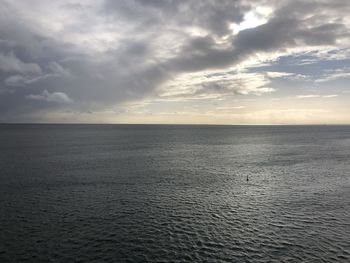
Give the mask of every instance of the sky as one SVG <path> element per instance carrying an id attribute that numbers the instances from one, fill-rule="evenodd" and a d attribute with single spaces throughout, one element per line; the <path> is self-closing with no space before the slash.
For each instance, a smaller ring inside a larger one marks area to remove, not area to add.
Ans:
<path id="1" fill-rule="evenodd" d="M 0 123 L 149 123 L 180 124 L 350 124 L 350 15 L 350 1 L 346 0 L 185 0 L 60 0 L 55 1 L 39 0 L 0 0 Z"/>

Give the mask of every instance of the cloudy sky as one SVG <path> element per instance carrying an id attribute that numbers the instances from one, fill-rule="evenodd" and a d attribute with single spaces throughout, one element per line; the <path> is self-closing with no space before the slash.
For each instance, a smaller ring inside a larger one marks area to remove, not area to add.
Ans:
<path id="1" fill-rule="evenodd" d="M 39 0 L 0 0 L 0 122 L 59 122 L 108 123 L 201 123 L 224 124 L 319 124 L 350 123 L 350 0 L 202 0 L 60 0 L 55 1 Z"/>

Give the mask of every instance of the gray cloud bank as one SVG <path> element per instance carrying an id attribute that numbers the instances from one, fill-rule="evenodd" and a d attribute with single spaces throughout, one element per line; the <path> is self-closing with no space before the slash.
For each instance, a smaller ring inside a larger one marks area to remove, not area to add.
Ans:
<path id="1" fill-rule="evenodd" d="M 91 1 L 73 1 L 65 0 L 52 2 L 41 0 L 26 1 L 22 0 L 11 1 L 0 0 L 2 8 L 0 12 L 0 121 L 26 120 L 33 113 L 67 108 L 78 111 L 100 110 L 130 101 L 142 99 L 146 96 L 157 96 L 157 89 L 163 84 L 181 74 L 197 72 L 214 69 L 221 69 L 239 64 L 256 55 L 287 51 L 294 48 L 304 49 L 325 46 L 342 49 L 348 48 L 350 2 L 341 0 L 279 1 L 250 0 L 232 1 L 157 0 Z M 234 33 L 232 27 L 243 22 L 248 12 L 255 12 L 256 16 L 265 16 L 266 23 Z M 234 94 L 242 88 L 219 80 L 209 85 L 202 83 L 201 94 L 221 91 L 228 92 L 226 85 L 230 86 L 229 90 Z M 257 5 L 271 11 L 266 13 L 256 9 Z M 37 7 L 34 11 L 32 5 Z"/>

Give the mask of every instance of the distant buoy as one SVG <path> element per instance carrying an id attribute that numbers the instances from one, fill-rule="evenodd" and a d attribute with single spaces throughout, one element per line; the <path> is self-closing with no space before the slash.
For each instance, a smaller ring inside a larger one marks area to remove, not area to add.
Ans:
<path id="1" fill-rule="evenodd" d="M 248 183 L 249 179 L 248 174 L 246 180 Z"/>

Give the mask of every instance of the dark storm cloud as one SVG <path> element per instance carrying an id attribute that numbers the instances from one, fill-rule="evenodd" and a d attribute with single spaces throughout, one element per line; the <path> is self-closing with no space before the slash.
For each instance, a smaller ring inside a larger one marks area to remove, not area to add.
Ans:
<path id="1" fill-rule="evenodd" d="M 297 17 L 303 17 L 303 12 L 296 13 L 296 17 L 285 16 L 285 9 L 292 8 L 288 5 L 276 11 L 275 15 L 266 24 L 242 31 L 232 38 L 232 45 L 222 47 L 214 43 L 213 39 L 207 36 L 202 38 L 191 39 L 183 49 L 183 53 L 171 62 L 178 71 L 197 71 L 212 68 L 219 68 L 230 65 L 241 61 L 248 56 L 257 52 L 268 52 L 283 48 L 302 46 L 332 45 L 339 39 L 349 37 L 348 29 L 343 24 L 329 23 L 316 26 L 313 26 L 304 20 L 298 20 Z"/>
<path id="2" fill-rule="evenodd" d="M 207 30 L 216 35 L 224 35 L 229 33 L 229 23 L 240 23 L 243 19 L 244 13 L 250 9 L 250 5 L 246 4 L 242 1 L 223 0 L 219 1 L 207 0 L 209 1 L 183 0 L 125 0 L 119 1 L 107 0 L 104 7 L 104 11 L 108 14 L 113 16 L 117 19 L 121 16 L 128 19 L 135 19 L 140 21 L 149 26 L 154 25 L 158 26 L 164 24 L 174 24 L 178 26 L 189 25 L 198 26 Z"/>
<path id="3" fill-rule="evenodd" d="M 348 28 L 343 19 L 349 10 L 348 1 L 278 1 L 275 6 L 270 6 L 274 10 L 265 24 L 241 31 L 234 36 L 229 25 L 242 23 L 245 14 L 261 3 L 268 4 L 272 1 L 163 1 L 149 0 L 115 1 L 107 0 L 98 5 L 92 1 L 73 3 L 67 0 L 57 6 L 44 1 L 34 1 L 41 8 L 35 15 L 27 9 L 28 2 L 22 1 L 15 2 L 0 0 L 2 8 L 0 22 L 0 120 L 10 120 L 23 113 L 29 114 L 38 110 L 67 107 L 83 111 L 107 108 L 112 105 L 142 98 L 153 93 L 159 85 L 181 73 L 197 72 L 201 70 L 223 68 L 241 62 L 257 53 L 266 53 L 294 47 L 329 45 L 334 45 L 348 37 Z M 225 88 L 221 83 L 203 86 L 202 92 Z M 53 5 L 56 9 L 57 17 L 63 16 L 58 22 L 44 12 L 51 9 Z M 70 103 L 56 103 L 61 100 Z"/>

